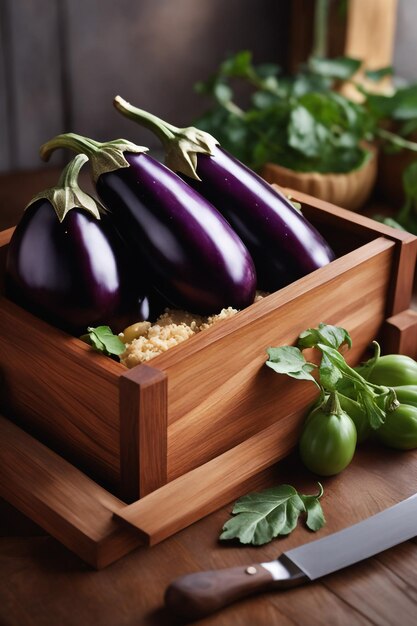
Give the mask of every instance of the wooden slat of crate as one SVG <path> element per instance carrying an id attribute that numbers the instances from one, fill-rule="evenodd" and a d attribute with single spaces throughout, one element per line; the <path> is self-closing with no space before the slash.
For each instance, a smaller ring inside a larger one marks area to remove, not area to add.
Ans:
<path id="1" fill-rule="evenodd" d="M 228 333 L 216 342 L 207 332 L 205 346 L 200 341 L 198 350 L 192 352 L 192 345 L 184 346 L 186 356 L 177 350 L 178 361 L 174 362 L 175 354 L 167 355 L 154 365 L 164 370 L 168 377 L 169 410 L 168 423 L 168 480 L 172 479 L 223 452 L 295 410 L 298 402 L 299 419 L 315 393 L 314 386 L 305 383 L 300 386 L 272 375 L 262 367 L 266 359 L 266 348 L 270 345 L 277 346 L 294 342 L 302 329 L 314 326 L 323 321 L 347 327 L 352 333 L 354 349 L 350 357 L 354 361 L 358 361 L 371 338 L 376 336 L 385 318 L 385 307 L 390 278 L 394 243 L 381 237 L 361 248 L 362 259 L 358 250 L 334 263 L 332 272 L 330 266 L 320 269 L 320 284 L 315 282 L 313 274 L 303 280 L 302 293 L 294 297 L 295 283 L 290 295 L 285 289 L 269 297 L 262 305 L 263 315 L 257 311 L 258 304 L 248 309 L 244 324 L 238 315 L 227 325 Z M 278 307 L 273 299 L 287 296 L 285 306 Z M 346 272 L 342 272 L 335 265 L 345 262 Z M 368 297 L 364 303 L 365 288 Z M 340 296 L 346 292 L 346 300 Z"/>
<path id="2" fill-rule="evenodd" d="M 101 475 L 108 484 L 118 486 L 120 478 L 119 465 L 120 452 L 118 423 L 119 399 L 118 377 L 126 370 L 119 364 L 92 352 L 88 345 L 52 327 L 18 307 L 3 297 L 0 301 L 1 328 L 0 339 L 0 350 L 2 354 L 2 372 L 5 394 L 2 399 L 3 404 L 10 407 L 25 424 L 47 440 L 55 443 L 60 452 Z"/>
<path id="3" fill-rule="evenodd" d="M 124 555 L 140 544 L 142 540 L 139 533 L 122 526 L 113 519 L 113 513 L 124 508 L 125 504 L 113 496 L 55 453 L 19 428 L 5 417 L 0 416 L 0 495 L 95 568 L 103 567 Z"/>

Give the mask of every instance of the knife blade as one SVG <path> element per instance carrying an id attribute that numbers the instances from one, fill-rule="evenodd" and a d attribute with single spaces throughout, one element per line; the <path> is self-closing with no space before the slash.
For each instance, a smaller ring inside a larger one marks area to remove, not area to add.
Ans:
<path id="1" fill-rule="evenodd" d="M 206 616 L 248 595 L 279 588 L 283 589 L 312 581 L 354 564 L 412 538 L 417 535 L 417 493 L 409 498 L 343 530 L 284 552 L 274 561 L 218 570 L 193 573 L 178 578 L 169 585 L 165 593 L 165 605 L 171 611 L 182 617 L 194 619 Z"/>

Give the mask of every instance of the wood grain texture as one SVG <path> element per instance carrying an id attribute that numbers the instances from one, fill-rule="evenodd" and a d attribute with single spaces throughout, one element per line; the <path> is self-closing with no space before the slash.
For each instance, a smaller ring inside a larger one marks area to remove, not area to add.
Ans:
<path id="1" fill-rule="evenodd" d="M 121 466 L 121 494 L 124 500 L 130 502 L 144 496 L 166 483 L 167 479 L 167 383 L 166 374 L 145 364 L 119 376 L 120 390 L 120 444 Z"/>
<path id="2" fill-rule="evenodd" d="M 366 216 L 350 212 L 326 202 L 316 199 L 295 190 L 286 189 L 295 199 L 302 203 L 305 216 L 314 222 L 318 220 L 321 228 L 323 223 L 326 234 L 332 231 L 327 230 L 340 227 L 340 219 L 343 219 L 343 238 L 352 235 L 362 237 L 372 237 L 378 234 L 396 242 L 396 258 L 393 265 L 390 291 L 387 302 L 386 315 L 391 316 L 408 308 L 413 294 L 414 279 L 416 272 L 417 246 L 417 238 L 410 233 L 381 224 Z M 320 209 L 319 214 L 314 209 Z"/>
<path id="3" fill-rule="evenodd" d="M 387 77 L 377 83 L 366 78 L 364 70 L 374 70 L 387 67 L 392 65 L 398 0 L 368 0 L 364 2 L 360 0 L 349 0 L 346 31 L 345 55 L 357 59 L 363 60 L 364 66 L 355 76 L 355 82 L 359 82 L 372 91 L 386 92 L 391 87 L 391 78 Z M 346 95 L 352 95 L 357 97 L 357 90 L 351 86 L 347 85 Z"/>
<path id="4" fill-rule="evenodd" d="M 140 500 L 114 513 L 118 517 L 124 520 L 139 531 L 146 538 L 149 545 L 154 545 L 186 527 L 232 500 L 258 487 L 271 473 L 270 469 L 276 461 L 288 455 L 297 442 L 303 421 L 302 416 L 298 415 L 297 426 L 294 428 L 294 415 L 290 415 L 277 422 L 235 447 L 179 477 Z"/>
<path id="5" fill-rule="evenodd" d="M 348 357 L 352 363 L 359 360 L 370 342 L 379 334 L 387 315 L 401 308 L 398 303 L 409 306 L 412 285 L 407 273 L 415 257 L 417 237 L 381 225 L 374 221 L 297 193 L 307 218 L 320 228 L 327 228 L 330 243 L 342 242 L 335 261 L 254 304 L 233 317 L 152 360 L 152 370 L 160 370 L 149 377 L 142 366 L 129 372 L 121 365 L 92 352 L 87 345 L 45 324 L 5 299 L 1 301 L 0 359 L 6 391 L 4 403 L 25 425 L 73 462 L 131 501 L 209 461 L 292 415 L 294 433 L 315 391 L 304 383 L 301 397 L 298 386 L 282 380 L 264 367 L 267 347 L 294 343 L 301 330 L 324 321 L 349 328 L 355 345 Z M 293 432 L 282 430 L 282 437 L 292 441 Z M 285 455 L 289 448 L 285 441 Z"/>
<path id="6" fill-rule="evenodd" d="M 139 535 L 122 527 L 112 517 L 114 512 L 125 507 L 124 503 L 113 496 L 57 455 L 13 424 L 10 420 L 0 416 L 0 462 L 1 466 L 0 479 L 1 495 L 91 565 L 97 568 L 103 567 L 130 551 L 140 543 Z"/>
<path id="7" fill-rule="evenodd" d="M 0 622 L 12 626 L 73 626 L 93 623 L 97 626 L 181 626 L 185 620 L 177 620 L 163 605 L 164 588 L 177 576 L 204 570 L 240 566 L 272 560 L 282 552 L 341 529 L 381 510 L 412 494 L 417 483 L 417 452 L 398 452 L 369 443 L 358 448 L 352 464 L 338 476 L 324 479 L 323 509 L 328 523 L 317 535 L 308 531 L 301 520 L 296 530 L 290 535 L 257 547 L 218 541 L 222 526 L 230 517 L 231 505 L 227 505 L 152 548 L 139 548 L 104 570 L 96 572 L 89 571 L 78 558 L 50 537 L 44 535 L 0 503 Z M 267 593 L 250 597 L 204 620 L 204 626 L 238 626 L 305 625 L 308 617 L 308 626 L 369 626 L 373 624 L 414 626 L 417 607 L 415 565 L 417 546 L 416 542 L 407 542 L 373 558 L 309 585 L 288 591 Z M 258 490 L 276 484 L 292 484 L 303 493 L 315 493 L 318 479 L 303 468 L 296 454 L 273 467 Z"/>
<path id="8" fill-rule="evenodd" d="M 119 401 L 118 376 L 125 371 L 122 365 L 93 352 L 88 345 L 56 329 L 2 298 L 0 302 L 1 331 L 0 336 L 0 355 L 2 376 L 6 391 L 1 401 L 4 407 L 13 409 L 20 422 L 54 445 L 65 457 L 77 462 L 109 485 L 118 488 L 120 476 L 119 427 L 118 421 Z"/>
<path id="9" fill-rule="evenodd" d="M 398 314 L 387 319 L 383 328 L 384 346 L 385 353 L 397 353 L 404 354 L 417 360 L 417 311 L 412 309 L 407 309 Z"/>
<path id="10" fill-rule="evenodd" d="M 348 328 L 352 335 L 354 348 L 347 358 L 352 362 L 358 362 L 371 340 L 376 337 L 384 320 L 387 292 L 390 278 L 393 244 L 384 238 L 363 246 L 363 259 L 359 260 L 358 251 L 334 262 L 333 267 L 322 268 L 316 276 L 312 274 L 268 297 L 223 323 L 219 324 L 185 345 L 154 360 L 154 366 L 163 369 L 168 375 L 169 408 L 168 413 L 168 480 L 173 479 L 245 440 L 261 430 L 291 414 L 302 416 L 316 391 L 312 385 L 285 380 L 264 367 L 267 346 L 292 345 L 300 332 L 323 321 Z M 223 354 L 231 355 L 224 361 Z M 369 293 L 364 302 L 363 293 Z"/>

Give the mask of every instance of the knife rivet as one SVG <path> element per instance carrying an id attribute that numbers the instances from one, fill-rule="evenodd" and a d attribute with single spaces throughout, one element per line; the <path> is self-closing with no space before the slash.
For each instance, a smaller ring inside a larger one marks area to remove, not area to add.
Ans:
<path id="1" fill-rule="evenodd" d="M 253 575 L 257 573 L 257 571 L 256 567 L 252 566 L 248 566 L 245 570 L 246 573 L 250 575 Z"/>

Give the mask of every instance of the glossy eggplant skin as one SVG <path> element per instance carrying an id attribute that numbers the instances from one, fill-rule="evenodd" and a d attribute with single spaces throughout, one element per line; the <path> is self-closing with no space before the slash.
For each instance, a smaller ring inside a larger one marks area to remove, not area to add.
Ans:
<path id="1" fill-rule="evenodd" d="M 128 291 L 127 273 L 129 269 L 116 233 L 106 221 L 98 220 L 82 209 L 73 208 L 60 223 L 49 200 L 42 199 L 35 202 L 27 208 L 12 237 L 8 251 L 6 267 L 6 294 L 13 300 L 31 312 L 54 325 L 76 335 L 84 334 L 88 326 L 109 325 L 114 332 L 119 332 L 132 320 L 137 319 L 146 297 L 145 287 L 131 284 Z"/>
<path id="2" fill-rule="evenodd" d="M 278 193 L 258 175 L 217 145 L 213 151 L 213 155 L 197 154 L 197 173 L 201 181 L 184 176 L 183 178 L 214 205 L 226 218 L 247 246 L 255 263 L 258 279 L 258 288 L 273 291 L 327 264 L 335 258 L 333 251 L 321 235 L 291 204 L 284 196 Z"/>
<path id="3" fill-rule="evenodd" d="M 206 200 L 169 169 L 148 155 L 124 152 L 128 167 L 101 174 L 98 178 L 96 186 L 99 197 L 109 210 L 113 221 L 129 248 L 135 251 L 140 264 L 145 262 L 149 269 L 151 283 L 172 305 L 195 313 L 206 314 L 216 313 L 225 307 L 244 308 L 253 302 L 256 288 L 256 274 L 253 261 L 246 247 L 221 214 Z"/>

